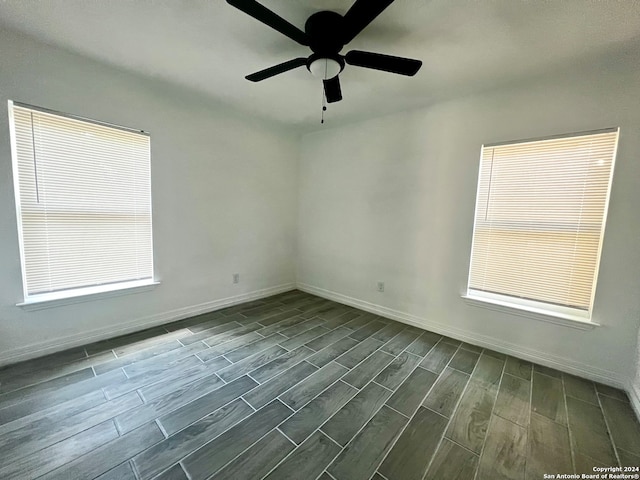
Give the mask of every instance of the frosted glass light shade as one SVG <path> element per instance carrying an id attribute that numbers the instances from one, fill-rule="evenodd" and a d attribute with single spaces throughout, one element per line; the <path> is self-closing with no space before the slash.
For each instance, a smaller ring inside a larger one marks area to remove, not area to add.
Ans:
<path id="1" fill-rule="evenodd" d="M 335 60 L 327 58 L 319 58 L 311 63 L 309 66 L 309 69 L 313 76 L 325 80 L 330 79 L 334 77 L 340 73 L 341 69 L 341 65 Z"/>

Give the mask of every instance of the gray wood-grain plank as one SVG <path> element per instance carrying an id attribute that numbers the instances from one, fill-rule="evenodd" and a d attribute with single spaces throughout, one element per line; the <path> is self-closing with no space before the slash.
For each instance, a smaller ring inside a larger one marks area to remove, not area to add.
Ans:
<path id="1" fill-rule="evenodd" d="M 24 396 L 13 395 L 21 391 L 10 392 L 11 399 L 5 399 L 4 406 L 0 410 L 0 433 L 4 425 L 29 416 L 33 420 L 41 418 L 40 413 L 48 409 L 54 409 L 58 406 L 66 405 L 70 402 L 74 402 L 89 394 L 100 393 L 99 397 L 92 397 L 97 400 L 94 405 L 100 403 L 97 399 L 101 396 L 101 388 L 117 384 L 127 378 L 121 370 L 97 377 L 92 377 L 86 380 L 60 387 L 52 391 L 33 391 Z"/>
<path id="2" fill-rule="evenodd" d="M 504 360 L 497 359 L 491 356 L 485 354 L 486 350 L 481 356 L 471 377 L 475 382 L 488 389 L 497 389 L 500 381 L 505 364 Z"/>
<path id="3" fill-rule="evenodd" d="M 381 330 L 387 325 L 384 321 L 375 320 L 371 322 L 358 329 L 349 336 L 359 341 L 362 341 L 369 337 L 373 335 L 380 330 Z"/>
<path id="4" fill-rule="evenodd" d="M 499 391 L 494 408 L 494 414 L 526 428 L 529 422 L 530 410 L 531 382 L 518 377 L 510 375 L 505 372 L 503 375 Z"/>
<path id="5" fill-rule="evenodd" d="M 490 423 L 486 443 L 480 459 L 476 480 L 524 480 L 527 449 L 527 429 L 493 414 Z"/>
<path id="6" fill-rule="evenodd" d="M 280 400 L 296 411 L 345 374 L 348 370 L 341 365 L 332 362 L 323 367 L 306 378 L 286 392 L 279 396 Z"/>
<path id="7" fill-rule="evenodd" d="M 450 417 L 469 379 L 469 375 L 454 369 L 447 367 L 439 377 L 437 381 L 423 402 L 422 405 L 448 418 Z"/>
<path id="8" fill-rule="evenodd" d="M 618 400 L 626 402 L 630 402 L 625 392 L 622 390 L 598 383 L 595 383 L 596 389 L 598 393 L 602 395 L 609 396 Z"/>
<path id="9" fill-rule="evenodd" d="M 569 374 L 563 373 L 562 376 L 566 395 L 597 405 L 599 404 L 597 395 L 594 383 L 588 380 L 577 377 Z"/>
<path id="10" fill-rule="evenodd" d="M 376 339 L 386 343 L 406 328 L 406 325 L 396 322 L 391 322 L 382 329 L 371 335 Z"/>
<path id="11" fill-rule="evenodd" d="M 391 447 L 394 441 L 408 421 L 406 417 L 384 406 L 380 410 L 345 448 L 327 470 L 336 480 L 367 480 L 373 475 Z"/>
<path id="12" fill-rule="evenodd" d="M 432 372 L 418 367 L 413 371 L 403 383 L 389 399 L 386 403 L 391 407 L 401 413 L 409 417 L 416 411 L 435 382 L 438 376 Z"/>
<path id="13" fill-rule="evenodd" d="M 423 357 L 427 355 L 432 349 L 440 340 L 443 337 L 431 332 L 425 331 L 412 343 L 406 349 L 407 352 Z"/>
<path id="14" fill-rule="evenodd" d="M 479 459 L 477 455 L 445 438 L 443 440 L 430 465 L 424 480 L 466 480 L 473 479 L 477 468 Z"/>
<path id="15" fill-rule="evenodd" d="M 416 367 L 421 360 L 421 357 L 405 352 L 404 352 L 398 356 L 374 379 L 374 381 L 391 390 L 395 390 Z"/>
<path id="16" fill-rule="evenodd" d="M 566 425 L 566 410 L 562 383 L 561 379 L 534 372 L 532 379 L 532 390 L 531 407 L 532 411 L 540 414 L 556 422 Z"/>
<path id="17" fill-rule="evenodd" d="M 110 470 L 96 478 L 95 480 L 137 480 L 134 472 L 129 462 L 126 462 Z"/>
<path id="18" fill-rule="evenodd" d="M 212 477 L 211 480 L 260 480 L 294 449 L 294 445 L 281 433 L 277 430 L 272 430 L 255 444 L 245 451 Z"/>
<path id="19" fill-rule="evenodd" d="M 264 479 L 267 480 L 287 480 L 314 479 L 321 475 L 326 466 L 336 457 L 341 450 L 338 445 L 321 432 L 318 431 L 311 436 L 281 463 Z M 328 477 L 325 473 L 321 478 Z"/>
<path id="20" fill-rule="evenodd" d="M 446 433 L 446 437 L 455 442 L 476 453 L 480 453 L 485 440 L 487 430 L 497 391 L 497 389 L 485 387 L 471 378 L 465 391 L 452 417 Z"/>
<path id="21" fill-rule="evenodd" d="M 318 351 L 333 344 L 337 341 L 345 337 L 351 333 L 351 330 L 344 327 L 338 327 L 306 343 L 305 345 L 313 350 Z"/>
<path id="22" fill-rule="evenodd" d="M 233 363 L 235 363 L 269 348 L 277 345 L 287 339 L 279 334 L 274 334 L 270 336 L 249 344 L 245 345 L 225 354 L 226 358 Z"/>
<path id="23" fill-rule="evenodd" d="M 280 426 L 280 429 L 292 440 L 297 444 L 301 443 L 319 427 L 323 423 L 344 406 L 359 391 L 342 381 L 337 381 L 305 406 Z"/>
<path id="24" fill-rule="evenodd" d="M 604 415 L 607 421 L 610 433 L 613 438 L 614 446 L 633 452 L 638 452 L 640 455 L 640 424 L 630 404 L 615 399 L 611 397 L 601 396 L 601 402 Z"/>
<path id="25" fill-rule="evenodd" d="M 515 376 L 519 377 L 525 380 L 531 380 L 532 370 L 532 365 L 530 362 L 514 357 L 509 356 L 507 359 L 504 372 L 509 374 Z"/>
<path id="26" fill-rule="evenodd" d="M 425 356 L 425 358 L 420 364 L 421 367 L 438 374 L 442 372 L 453 356 L 457 349 L 458 348 L 448 343 L 441 341 Z"/>
<path id="27" fill-rule="evenodd" d="M 286 353 L 288 351 L 278 345 L 273 346 L 268 348 L 217 371 L 216 374 L 226 382 L 229 382 L 263 366 Z"/>
<path id="28" fill-rule="evenodd" d="M 155 399 L 137 408 L 118 415 L 115 420 L 120 432 L 124 433 L 130 431 L 139 426 L 162 416 L 186 404 L 207 393 L 223 386 L 224 382 L 214 374 L 201 378 L 182 387 Z"/>
<path id="29" fill-rule="evenodd" d="M 232 338 L 227 338 L 219 342 L 207 343 L 211 348 L 201 351 L 196 355 L 204 362 L 228 353 L 249 343 L 256 341 L 258 341 L 263 338 L 261 335 L 254 331 L 250 332 L 247 332 Z"/>
<path id="30" fill-rule="evenodd" d="M 251 377 L 257 381 L 263 383 L 275 376 L 285 371 L 308 357 L 314 353 L 311 349 L 305 346 L 302 346 L 283 354 L 271 361 L 252 371 L 251 372 Z"/>
<path id="31" fill-rule="evenodd" d="M 274 399 L 279 395 L 300 382 L 319 369 L 305 361 L 303 361 L 283 373 L 272 378 L 265 383 L 254 389 L 243 397 L 251 406 L 257 409 L 262 407 Z"/>
<path id="32" fill-rule="evenodd" d="M 318 367 L 321 367 L 336 359 L 348 351 L 355 347 L 358 343 L 357 341 L 349 337 L 345 337 L 321 350 L 307 359 L 309 362 Z"/>
<path id="33" fill-rule="evenodd" d="M 376 350 L 382 345 L 382 342 L 371 337 L 368 337 L 350 350 L 338 357 L 335 361 L 340 364 L 350 369 L 354 367 Z"/>
<path id="34" fill-rule="evenodd" d="M 545 473 L 555 472 L 560 473 L 571 473 L 573 469 L 568 428 L 536 413 L 531 413 L 529 433 L 529 445 L 527 454 L 525 480 L 538 480 L 543 478 Z"/>
<path id="35" fill-rule="evenodd" d="M 318 326 L 292 337 L 287 340 L 280 343 L 280 345 L 288 350 L 291 350 L 299 347 L 329 332 L 330 330 L 321 325 Z"/>
<path id="36" fill-rule="evenodd" d="M 631 466 L 640 467 L 640 454 L 635 454 L 619 448 L 618 450 L 618 454 L 620 461 L 620 465 L 624 467 L 627 466 Z"/>
<path id="37" fill-rule="evenodd" d="M 5 457 L 0 467 L 0 476 L 3 480 L 16 479 L 36 478 L 73 460 L 118 437 L 118 433 L 113 422 L 110 420 L 101 424 L 97 425 L 57 443 L 14 461 L 9 457 Z"/>
<path id="38" fill-rule="evenodd" d="M 95 449 L 90 453 L 60 467 L 41 477 L 48 480 L 56 479 L 63 480 L 87 478 L 93 478 L 108 471 L 123 462 L 123 460 L 163 440 L 164 436 L 156 424 L 152 422 L 136 429 Z"/>
<path id="39" fill-rule="evenodd" d="M 226 404 L 236 399 L 256 386 L 258 384 L 247 376 L 243 376 L 232 382 L 202 396 L 169 413 L 158 418 L 166 434 L 171 435 L 176 432 L 214 411 Z"/>
<path id="40" fill-rule="evenodd" d="M 608 430 L 600 407 L 571 397 L 566 397 L 569 427 L 574 450 L 590 457 L 606 465 L 616 465 L 617 461 L 615 455 L 609 436 Z"/>
<path id="41" fill-rule="evenodd" d="M 5 434 L 0 437 L 0 457 L 10 458 L 14 461 L 47 447 L 112 418 L 119 414 L 130 410 L 142 404 L 140 397 L 134 392 L 83 411 L 71 417 L 66 417 L 55 414 L 45 417 Z"/>
<path id="42" fill-rule="evenodd" d="M 146 480 L 152 478 L 170 466 L 205 444 L 214 439 L 234 425 L 253 414 L 254 410 L 241 399 L 237 399 L 203 418 L 181 431 L 171 436 L 134 457 L 133 461 L 141 479 Z"/>
<path id="43" fill-rule="evenodd" d="M 480 354 L 467 350 L 462 349 L 460 348 L 453 357 L 449 363 L 449 367 L 459 370 L 468 374 L 472 373 L 479 358 Z"/>
<path id="44" fill-rule="evenodd" d="M 396 356 L 398 355 L 410 345 L 419 337 L 421 332 L 416 329 L 406 328 L 382 346 L 381 349 L 387 353 Z"/>
<path id="45" fill-rule="evenodd" d="M 393 356 L 381 351 L 375 351 L 343 377 L 343 380 L 347 383 L 359 389 L 363 387 L 372 379 L 382 371 L 394 358 Z"/>
<path id="46" fill-rule="evenodd" d="M 177 464 L 172 467 L 161 474 L 154 478 L 154 480 L 189 480 L 184 470 L 180 464 Z"/>
<path id="47" fill-rule="evenodd" d="M 374 383 L 371 383 L 363 389 L 322 426 L 321 430 L 342 446 L 346 445 L 355 435 L 381 407 L 387 399 L 391 396 L 392 392 Z"/>
<path id="48" fill-rule="evenodd" d="M 215 439 L 189 455 L 181 462 L 189 476 L 193 480 L 204 480 L 215 473 L 270 431 L 292 414 L 291 410 L 277 400 L 274 401 L 227 431 Z"/>
<path id="49" fill-rule="evenodd" d="M 419 408 L 417 412 L 404 430 L 378 470 L 383 475 L 389 480 L 422 480 L 422 479 L 437 448 L 447 423 L 447 418 L 425 408 Z"/>

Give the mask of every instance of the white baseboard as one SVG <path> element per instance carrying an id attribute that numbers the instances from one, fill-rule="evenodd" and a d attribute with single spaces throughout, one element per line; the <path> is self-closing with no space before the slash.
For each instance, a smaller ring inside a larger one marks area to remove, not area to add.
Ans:
<path id="1" fill-rule="evenodd" d="M 601 369 L 569 359 L 518 345 L 443 324 L 429 319 L 416 316 L 386 307 L 361 300 L 328 290 L 299 282 L 296 287 L 302 291 L 348 305 L 414 326 L 454 338 L 458 340 L 493 350 L 562 371 L 628 391 L 629 387 L 628 379 L 616 373 Z"/>
<path id="2" fill-rule="evenodd" d="M 0 353 L 0 366 L 14 363 L 42 356 L 114 337 L 131 333 L 153 327 L 227 307 L 246 302 L 274 295 L 295 289 L 295 283 L 287 283 L 234 296 L 176 309 L 170 311 L 129 320 L 122 327 L 111 327 L 97 329 L 56 340 L 53 344 L 51 341 L 40 342 Z"/>

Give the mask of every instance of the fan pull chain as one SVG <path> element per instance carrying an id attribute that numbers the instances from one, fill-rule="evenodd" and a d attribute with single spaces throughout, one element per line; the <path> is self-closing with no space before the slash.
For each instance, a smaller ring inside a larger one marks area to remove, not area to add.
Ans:
<path id="1" fill-rule="evenodd" d="M 324 85 L 323 84 L 322 91 L 322 103 L 321 120 L 321 124 L 324 124 L 324 113 L 327 109 L 326 104 L 326 97 L 324 89 Z"/>

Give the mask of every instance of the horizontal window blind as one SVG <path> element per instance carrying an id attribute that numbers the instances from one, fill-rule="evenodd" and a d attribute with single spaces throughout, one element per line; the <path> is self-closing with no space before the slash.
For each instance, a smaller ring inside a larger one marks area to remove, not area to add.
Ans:
<path id="1" fill-rule="evenodd" d="M 26 298 L 39 294 L 136 280 L 153 279 L 153 267 L 150 174 L 150 138 L 145 134 L 11 104 L 10 109 L 14 150 L 14 173 L 17 177 L 16 188 Z"/>
<path id="2" fill-rule="evenodd" d="M 567 137 L 483 147 L 479 179 L 468 292 L 479 291 L 536 301 L 590 312 L 592 305 L 618 136 L 618 130 Z"/>

